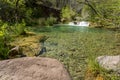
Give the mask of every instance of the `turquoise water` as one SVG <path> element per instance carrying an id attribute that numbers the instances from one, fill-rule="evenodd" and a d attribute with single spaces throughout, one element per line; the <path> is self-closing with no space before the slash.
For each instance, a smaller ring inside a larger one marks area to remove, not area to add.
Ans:
<path id="1" fill-rule="evenodd" d="M 39 33 L 48 32 L 63 32 L 68 33 L 72 32 L 70 33 L 79 32 L 89 32 L 98 33 L 107 32 L 105 31 L 109 32 L 113 32 L 105 29 L 93 28 L 86 27 L 82 26 L 84 27 L 80 26 L 71 26 L 63 25 L 59 25 L 57 26 L 53 26 L 43 27 L 39 27 L 36 29 L 35 27 L 34 31 Z"/>

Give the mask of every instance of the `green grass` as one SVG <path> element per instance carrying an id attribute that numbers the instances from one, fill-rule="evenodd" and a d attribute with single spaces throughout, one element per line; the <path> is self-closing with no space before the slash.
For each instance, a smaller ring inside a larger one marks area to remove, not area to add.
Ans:
<path id="1" fill-rule="evenodd" d="M 116 55 L 120 54 L 120 51 L 118 47 L 120 47 L 118 44 L 119 44 L 120 37 L 119 39 L 118 35 L 119 34 L 113 31 L 97 29 L 80 28 L 78 27 L 57 27 L 59 28 L 55 28 L 55 29 L 48 32 L 42 32 L 36 31 L 40 34 L 45 35 L 49 37 L 47 41 L 46 39 L 45 46 L 47 50 L 48 51 L 44 54 L 40 56 L 43 56 L 48 57 L 55 58 L 62 62 L 68 70 L 69 71 L 71 76 L 72 76 L 73 80 L 84 80 L 87 69 L 91 64 L 94 69 L 92 70 L 100 71 L 99 69 L 102 69 L 93 61 L 94 62 L 90 63 L 90 59 L 91 61 L 94 57 L 94 60 L 97 56 L 106 55 Z M 109 73 L 107 73 L 106 76 L 109 77 L 109 76 L 107 76 Z M 107 72 L 103 71 L 102 72 L 106 73 Z M 112 76 L 109 80 L 111 80 Z M 107 78 L 106 80 L 108 80 Z M 113 80 L 115 80 L 114 78 Z"/>

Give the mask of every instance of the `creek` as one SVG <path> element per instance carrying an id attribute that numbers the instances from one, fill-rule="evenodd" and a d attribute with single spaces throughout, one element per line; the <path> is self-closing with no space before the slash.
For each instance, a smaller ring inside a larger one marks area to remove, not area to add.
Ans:
<path id="1" fill-rule="evenodd" d="M 45 42 L 44 45 L 45 48 L 46 46 L 46 52 L 40 56 L 55 58 L 62 62 L 68 70 L 70 73 L 73 79 L 74 80 L 84 80 L 85 76 L 86 69 L 88 65 L 88 60 L 92 57 L 96 57 L 102 55 L 107 55 L 116 53 L 116 51 L 115 44 L 116 46 L 115 40 L 116 42 L 115 32 L 104 29 L 93 28 L 85 27 L 76 26 L 56 25 L 57 26 L 43 28 L 35 29 L 35 32 L 38 32 L 38 34 L 45 35 L 49 37 Z"/>

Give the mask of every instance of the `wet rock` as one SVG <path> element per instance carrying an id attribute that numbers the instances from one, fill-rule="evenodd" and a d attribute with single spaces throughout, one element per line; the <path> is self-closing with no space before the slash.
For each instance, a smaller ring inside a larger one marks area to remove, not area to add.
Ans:
<path id="1" fill-rule="evenodd" d="M 34 55 L 37 56 L 38 56 L 46 52 L 46 47 L 42 47 L 39 53 L 37 54 Z"/>
<path id="2" fill-rule="evenodd" d="M 67 71 L 61 63 L 55 59 L 48 58 L 34 57 L 26 57 L 22 58 L 12 59 L 8 60 L 0 61 L 0 80 L 71 80 L 71 79 Z"/>
<path id="3" fill-rule="evenodd" d="M 108 70 L 111 70 L 116 72 L 120 74 L 120 55 L 116 55 L 118 56 L 101 56 L 97 58 L 98 63 L 104 68 Z"/>

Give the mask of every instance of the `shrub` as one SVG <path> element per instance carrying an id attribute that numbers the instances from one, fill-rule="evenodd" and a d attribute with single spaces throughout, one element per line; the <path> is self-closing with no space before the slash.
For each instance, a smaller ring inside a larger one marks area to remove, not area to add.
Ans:
<path id="1" fill-rule="evenodd" d="M 9 55 L 8 53 L 9 49 L 9 46 L 8 48 L 7 43 L 11 40 L 8 38 L 10 38 L 6 29 L 8 25 L 6 23 L 2 25 L 0 25 L 1 26 L 0 29 L 0 60 L 3 59 L 7 59 Z"/>
<path id="2" fill-rule="evenodd" d="M 114 0 L 106 1 L 108 0 L 104 0 L 99 2 L 98 3 L 93 1 L 94 2 L 90 4 L 92 5 L 93 3 L 94 5 L 93 4 L 95 11 L 96 9 L 97 15 L 95 14 L 93 14 L 93 10 L 91 10 L 91 20 L 94 20 L 100 27 L 114 29 L 119 29 L 120 27 L 120 11 L 119 13 L 120 9 L 120 6 L 119 8 L 120 2 L 120 0 Z"/>
<path id="3" fill-rule="evenodd" d="M 6 41 L 4 37 L 2 36 L 0 36 L 0 60 L 3 59 L 7 59 L 9 55 L 8 53 L 9 49 L 10 48 L 6 46 Z"/>
<path id="4" fill-rule="evenodd" d="M 23 23 L 15 24 L 14 26 L 16 29 L 15 28 L 17 35 L 25 35 L 26 34 L 25 29 L 25 22 L 21 22 Z"/>
<path id="5" fill-rule="evenodd" d="M 49 16 L 45 22 L 44 22 L 46 26 L 50 26 L 54 24 L 55 24 L 57 19 L 54 17 L 50 16 L 50 18 Z"/>
<path id="6" fill-rule="evenodd" d="M 25 29 L 26 24 L 23 20 L 22 23 L 18 23 L 11 25 L 7 24 L 8 28 L 7 26 L 7 30 L 9 31 L 9 33 L 17 35 L 25 35 L 26 34 Z"/>
<path id="7" fill-rule="evenodd" d="M 63 8 L 61 12 L 61 19 L 63 19 L 63 18 L 68 20 L 66 21 L 70 21 L 71 20 L 73 16 L 75 16 L 76 13 L 68 6 L 67 6 Z"/>
<path id="8" fill-rule="evenodd" d="M 38 18 L 40 19 L 36 20 L 36 23 L 42 27 L 45 26 L 51 26 L 57 22 L 57 18 L 56 18 L 52 16 L 51 16 L 47 18 Z"/>

